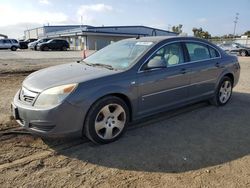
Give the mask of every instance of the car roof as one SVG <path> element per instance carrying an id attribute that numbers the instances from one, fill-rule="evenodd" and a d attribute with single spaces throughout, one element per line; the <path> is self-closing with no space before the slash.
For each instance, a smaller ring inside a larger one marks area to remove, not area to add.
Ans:
<path id="1" fill-rule="evenodd" d="M 208 41 L 206 41 L 206 40 L 195 37 L 187 36 L 189 37 L 179 36 L 149 36 L 151 37 L 146 37 L 134 38 L 126 39 L 131 41 L 146 42 L 153 42 L 157 43 L 162 41 L 170 39 L 173 40 L 177 39 L 178 40 L 192 40 L 206 42 L 208 43 Z"/>

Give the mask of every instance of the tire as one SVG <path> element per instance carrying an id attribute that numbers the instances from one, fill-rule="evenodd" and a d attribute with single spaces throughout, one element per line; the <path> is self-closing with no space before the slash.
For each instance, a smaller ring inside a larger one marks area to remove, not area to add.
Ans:
<path id="1" fill-rule="evenodd" d="M 248 56 L 248 52 L 245 50 L 241 50 L 240 53 L 240 55 L 244 57 L 247 56 Z"/>
<path id="2" fill-rule="evenodd" d="M 63 51 L 67 51 L 67 47 L 65 46 L 64 46 L 60 49 Z"/>
<path id="3" fill-rule="evenodd" d="M 114 141 L 120 138 L 125 131 L 126 128 L 129 120 L 129 111 L 128 107 L 125 102 L 121 99 L 117 97 L 113 96 L 107 96 L 97 101 L 90 109 L 86 117 L 83 132 L 89 139 L 95 143 L 100 144 L 106 144 Z"/>
<path id="4" fill-rule="evenodd" d="M 233 82 L 232 81 L 229 77 L 226 76 L 221 79 L 219 84 L 215 92 L 215 93 L 214 97 L 210 100 L 210 103 L 216 106 L 223 106 L 228 103 L 232 95 Z"/>
<path id="5" fill-rule="evenodd" d="M 47 46 L 43 46 L 45 47 L 41 48 L 42 51 L 49 51 L 49 48 Z"/>
<path id="6" fill-rule="evenodd" d="M 11 47 L 11 51 L 16 51 L 17 49 L 17 47 L 13 46 Z"/>

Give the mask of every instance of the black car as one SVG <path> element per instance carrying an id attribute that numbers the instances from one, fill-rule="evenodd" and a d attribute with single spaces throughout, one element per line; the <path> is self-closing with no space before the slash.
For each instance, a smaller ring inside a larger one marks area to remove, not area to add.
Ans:
<path id="1" fill-rule="evenodd" d="M 37 40 L 37 39 L 31 38 L 32 39 L 28 39 L 23 41 L 21 41 L 19 39 L 20 49 L 28 49 L 28 44 Z"/>
<path id="2" fill-rule="evenodd" d="M 47 42 L 37 44 L 37 50 L 45 51 L 52 50 L 61 50 L 65 51 L 69 48 L 69 44 L 66 40 L 60 39 L 52 39 Z"/>

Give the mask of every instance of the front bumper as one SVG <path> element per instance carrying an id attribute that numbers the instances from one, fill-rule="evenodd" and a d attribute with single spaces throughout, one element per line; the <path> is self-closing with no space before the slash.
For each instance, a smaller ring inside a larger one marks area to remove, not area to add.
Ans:
<path id="1" fill-rule="evenodd" d="M 48 109 L 43 109 L 28 105 L 19 100 L 19 93 L 18 91 L 14 98 L 12 105 L 12 113 L 17 122 L 23 127 L 28 130 L 32 132 L 40 135 L 49 136 L 60 136 L 73 135 L 78 136 L 82 135 L 82 131 L 84 119 L 85 115 L 82 109 L 73 105 L 65 100 L 63 103 L 55 107 Z"/>

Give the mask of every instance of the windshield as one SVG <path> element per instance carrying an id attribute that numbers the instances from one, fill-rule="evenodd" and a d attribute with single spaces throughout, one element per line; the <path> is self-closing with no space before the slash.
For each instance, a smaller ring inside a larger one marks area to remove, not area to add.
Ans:
<path id="1" fill-rule="evenodd" d="M 245 46 L 239 43 L 233 43 L 236 45 L 240 47 L 243 47 L 244 49 Z"/>
<path id="2" fill-rule="evenodd" d="M 95 66 L 100 66 L 105 65 L 113 68 L 114 69 L 122 69 L 122 70 L 126 69 L 131 65 L 132 65 L 135 60 L 153 45 L 153 42 L 142 42 L 134 41 L 124 40 L 114 43 L 113 43 L 104 48 L 90 56 L 85 59 L 84 60 L 85 63 L 91 65 Z"/>

